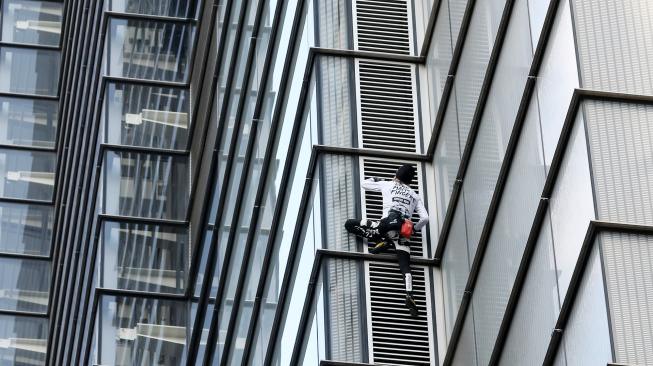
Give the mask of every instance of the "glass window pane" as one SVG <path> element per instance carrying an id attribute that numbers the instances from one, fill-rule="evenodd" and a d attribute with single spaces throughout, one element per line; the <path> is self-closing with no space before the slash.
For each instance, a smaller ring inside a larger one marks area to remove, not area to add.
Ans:
<path id="1" fill-rule="evenodd" d="M 127 84 L 112 84 L 107 85 L 107 94 L 103 120 L 104 126 L 104 142 L 111 144 L 137 146 L 170 149 L 184 149 L 187 143 L 189 125 L 190 121 L 188 91 L 184 89 L 155 87 Z"/>
<path id="2" fill-rule="evenodd" d="M 123 366 L 140 365 L 161 365 L 172 366 L 185 364 L 189 324 L 189 307 L 186 302 L 165 300 L 124 297 L 104 296 L 101 300 L 97 315 L 96 328 L 96 337 L 100 337 L 96 343 L 98 359 L 94 364 Z"/>
<path id="3" fill-rule="evenodd" d="M 141 153 L 108 151 L 105 156 L 103 177 L 104 195 L 100 197 L 102 212 L 113 215 L 182 220 L 185 218 L 189 195 L 189 181 L 188 158 L 184 156 L 173 156 Z"/>
<path id="4" fill-rule="evenodd" d="M 11 310 L 46 313 L 48 305 L 48 295 L 50 283 L 51 267 L 49 262 L 40 260 L 21 259 L 11 258 L 0 258 L 0 309 L 5 310 Z"/>
<path id="5" fill-rule="evenodd" d="M 186 287 L 186 282 L 189 246 L 187 229 L 179 227 L 171 227 L 128 223 L 104 222 L 102 232 L 102 244 L 100 248 L 99 259 L 103 274 L 100 278 L 100 287 L 167 293 L 182 293 Z"/>
<path id="6" fill-rule="evenodd" d="M 2 16 L 2 42 L 8 42 L 45 45 L 50 46 L 59 46 L 61 32 L 63 3 L 40 1 L 12 0 L 3 1 Z"/>
<path id="7" fill-rule="evenodd" d="M 0 252 L 48 256 L 52 238 L 53 220 L 53 207 L 49 206 L 18 204 L 4 202 L 0 202 Z"/>
<path id="8" fill-rule="evenodd" d="M 54 148 L 55 144 L 58 115 L 58 102 L 54 101 L 21 99 L 17 98 L 0 97 L 0 143 L 5 144 Z"/>
<path id="9" fill-rule="evenodd" d="M 141 20 L 111 19 L 109 25 L 110 38 L 108 38 L 106 73 L 111 76 L 125 77 L 177 82 L 184 82 L 187 77 L 190 58 L 193 28 L 187 24 L 168 22 L 160 22 Z"/>
<path id="10" fill-rule="evenodd" d="M 186 18 L 194 16 L 197 0 L 160 0 L 154 1 L 132 0 L 113 0 L 108 2 L 108 6 L 109 10 L 116 12 L 163 16 Z"/>
<path id="11" fill-rule="evenodd" d="M 0 92 L 31 94 L 56 96 L 58 92 L 60 60 L 60 55 L 58 51 L 15 48 L 5 47 L 0 50 Z"/>
<path id="12" fill-rule="evenodd" d="M 54 171 L 56 162 L 54 153 L 16 150 L 0 149 L 0 175 L 1 179 L 0 188 L 0 197 L 51 201 L 52 197 L 54 185 L 55 175 Z"/>
<path id="13" fill-rule="evenodd" d="M 3 365 L 45 365 L 48 334 L 48 319 L 5 315 L 0 315 L 0 341 L 8 347 L 0 347 L 0 359 Z"/>

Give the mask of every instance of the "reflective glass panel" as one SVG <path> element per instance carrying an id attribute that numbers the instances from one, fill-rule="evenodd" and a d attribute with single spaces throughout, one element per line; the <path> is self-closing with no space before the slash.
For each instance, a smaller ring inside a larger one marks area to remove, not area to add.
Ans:
<path id="1" fill-rule="evenodd" d="M 186 302 L 165 300 L 126 297 L 104 296 L 101 300 L 97 314 L 96 327 L 96 348 L 97 361 L 93 364 L 122 366 L 141 365 L 158 365 L 173 366 L 185 364 L 187 342 L 189 326 L 189 307 Z"/>
<path id="2" fill-rule="evenodd" d="M 0 341 L 3 345 L 0 349 L 0 361 L 2 365 L 45 365 L 48 334 L 48 319 L 5 315 L 0 315 Z"/>
<path id="3" fill-rule="evenodd" d="M 102 212 L 113 215 L 158 218 L 163 219 L 185 219 L 189 196 L 189 183 L 188 158 L 184 156 L 175 156 L 129 152 L 107 151 L 103 166 L 104 172 L 102 179 L 104 196 L 99 197 Z"/>
<path id="4" fill-rule="evenodd" d="M 190 120 L 188 91 L 184 89 L 156 87 L 128 84 L 112 84 L 107 86 L 103 124 L 104 122 L 104 142 L 111 144 L 149 147 L 169 149 L 183 149 L 186 145 Z"/>
<path id="5" fill-rule="evenodd" d="M 53 206 L 17 204 L 4 202 L 0 202 L 0 252 L 11 253 L 16 253 L 47 256 L 49 254 L 52 236 L 53 220 Z"/>
<path id="6" fill-rule="evenodd" d="M 4 97 L 0 97 L 0 144 L 31 146 L 54 148 L 56 136 L 58 113 L 58 101 L 34 100 Z"/>
<path id="7" fill-rule="evenodd" d="M 60 41 L 63 3 L 40 1 L 12 0 L 4 0 L 2 10 L 2 41 L 8 42 L 45 45 L 50 46 L 58 46 Z"/>
<path id="8" fill-rule="evenodd" d="M 193 17 L 197 4 L 197 0 L 160 0 L 154 1 L 132 0 L 112 0 L 108 2 L 108 9 L 116 12 L 163 16 L 186 18 Z"/>
<path id="9" fill-rule="evenodd" d="M 103 270 L 100 279 L 100 287 L 167 293 L 182 293 L 186 287 L 186 283 L 189 245 L 187 229 L 179 227 L 171 227 L 130 223 L 104 222 L 102 232 L 102 242 L 99 255 L 100 266 Z"/>
<path id="10" fill-rule="evenodd" d="M 193 28 L 187 24 L 172 22 L 159 22 L 143 20 L 114 19 L 109 20 L 109 34 L 106 52 L 106 73 L 111 76 L 179 82 L 186 81 L 191 53 L 192 33 Z"/>
<path id="11" fill-rule="evenodd" d="M 50 262 L 39 260 L 8 258 L 0 258 L 0 309 L 5 310 L 13 310 L 43 313 L 47 311 L 51 269 Z"/>
<path id="12" fill-rule="evenodd" d="M 29 49 L 5 47 L 0 50 L 0 92 L 20 93 L 27 94 L 48 95 L 53 96 L 57 95 L 59 80 L 60 56 L 59 51 Z"/>
<path id="13" fill-rule="evenodd" d="M 0 149 L 0 197 L 41 200 L 48 201 L 52 199 L 55 177 L 55 153 L 4 149 Z"/>

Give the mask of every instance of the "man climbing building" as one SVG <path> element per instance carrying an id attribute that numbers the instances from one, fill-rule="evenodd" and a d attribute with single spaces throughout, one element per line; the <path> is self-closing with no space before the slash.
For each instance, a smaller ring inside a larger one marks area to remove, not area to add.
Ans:
<path id="1" fill-rule="evenodd" d="M 374 178 L 370 178 L 362 182 L 361 187 L 366 190 L 381 192 L 383 197 L 383 217 L 377 222 L 365 219 L 350 219 L 345 222 L 345 227 L 347 231 L 359 237 L 366 239 L 376 245 L 368 250 L 371 254 L 378 254 L 384 252 L 394 247 L 396 251 L 400 270 L 405 279 L 406 297 L 406 305 L 410 311 L 412 316 L 418 316 L 418 309 L 412 292 L 412 278 L 410 264 L 410 247 L 408 241 L 413 233 L 422 229 L 428 222 L 428 214 L 420 197 L 410 186 L 415 174 L 415 169 L 410 165 L 406 164 L 399 167 L 393 180 L 387 181 L 378 181 Z M 416 210 L 420 218 L 414 229 L 410 219 Z"/>

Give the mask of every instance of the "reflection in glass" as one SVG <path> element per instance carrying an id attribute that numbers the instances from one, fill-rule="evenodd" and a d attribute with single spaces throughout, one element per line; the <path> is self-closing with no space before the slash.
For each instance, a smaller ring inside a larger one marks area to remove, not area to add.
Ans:
<path id="1" fill-rule="evenodd" d="M 186 18 L 193 17 L 195 11 L 197 0 L 161 0 L 153 1 L 131 0 L 113 0 L 109 2 L 109 10 L 116 12 L 163 16 Z"/>
<path id="2" fill-rule="evenodd" d="M 0 252 L 25 254 L 46 256 L 49 255 L 52 236 L 53 222 L 53 207 L 49 206 L 20 204 L 0 202 Z"/>
<path id="3" fill-rule="evenodd" d="M 128 152 L 121 152 L 107 151 L 103 167 L 102 183 L 104 188 L 101 192 L 100 203 L 104 213 L 113 215 L 158 218 L 163 219 L 185 219 L 189 196 L 189 179 L 188 158 L 184 156 L 174 156 Z"/>
<path id="4" fill-rule="evenodd" d="M 35 318 L 18 316 L 0 315 L 0 351 L 0 359 L 3 365 L 45 365 L 46 353 L 48 334 L 48 319 L 44 318 Z"/>
<path id="5" fill-rule="evenodd" d="M 5 310 L 12 310 L 43 313 L 47 311 L 51 269 L 49 261 L 9 258 L 0 258 L 0 309 Z"/>
<path id="6" fill-rule="evenodd" d="M 3 47 L 0 51 L 0 92 L 46 95 L 54 96 L 58 93 L 59 75 L 60 55 L 58 51 Z"/>
<path id="7" fill-rule="evenodd" d="M 93 364 L 122 366 L 141 365 L 173 366 L 185 364 L 187 342 L 189 326 L 189 308 L 186 302 L 165 300 L 124 297 L 104 296 L 101 300 L 97 314 L 96 331 L 96 355 L 97 359 Z"/>
<path id="8" fill-rule="evenodd" d="M 0 149 L 0 197 L 25 199 L 44 200 L 48 201 L 52 199 L 54 185 L 55 175 L 54 171 L 56 162 L 55 161 L 55 153 L 2 149 Z"/>
<path id="9" fill-rule="evenodd" d="M 129 223 L 103 222 L 102 241 L 99 258 L 102 271 L 99 287 L 167 293 L 182 293 L 186 287 L 186 282 L 188 258 L 188 230 L 184 228 Z"/>
<path id="10" fill-rule="evenodd" d="M 142 20 L 110 19 L 107 52 L 106 74 L 113 76 L 179 82 L 186 81 L 191 52 L 192 34 L 192 27 L 186 24 L 169 22 L 158 22 Z"/>
<path id="11" fill-rule="evenodd" d="M 107 88 L 103 122 L 105 135 L 104 142 L 111 144 L 149 147 L 169 149 L 183 149 L 186 145 L 190 120 L 188 91 L 183 89 L 156 87 L 127 84 L 118 84 L 110 83 Z"/>
<path id="12" fill-rule="evenodd" d="M 2 10 L 2 42 L 8 42 L 45 45 L 50 46 L 58 46 L 61 33 L 62 13 L 63 3 L 41 1 L 11 0 L 4 0 Z"/>
<path id="13" fill-rule="evenodd" d="M 0 97 L 0 144 L 32 146 L 54 148 L 56 135 L 58 112 L 58 102 L 45 100 L 34 100 L 4 97 Z"/>

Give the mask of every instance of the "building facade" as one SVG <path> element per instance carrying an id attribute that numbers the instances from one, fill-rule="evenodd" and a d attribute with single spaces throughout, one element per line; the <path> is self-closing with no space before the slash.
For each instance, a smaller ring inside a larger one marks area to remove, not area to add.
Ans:
<path id="1" fill-rule="evenodd" d="M 653 364 L 653 150 L 653 4 L 646 0 L 259 0 L 0 0 L 0 364 L 7 365 L 556 365 Z M 412 274 L 419 315 L 413 318 L 404 305 L 404 286 L 394 254 L 369 255 L 367 244 L 345 233 L 343 222 L 351 217 L 381 218 L 381 196 L 360 190 L 360 181 L 370 177 L 391 179 L 400 164 L 412 164 L 418 172 L 413 187 L 425 201 L 431 217 L 429 225 L 411 239 Z"/>

